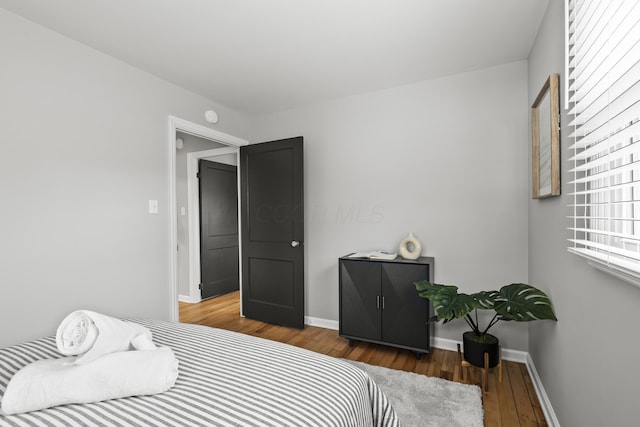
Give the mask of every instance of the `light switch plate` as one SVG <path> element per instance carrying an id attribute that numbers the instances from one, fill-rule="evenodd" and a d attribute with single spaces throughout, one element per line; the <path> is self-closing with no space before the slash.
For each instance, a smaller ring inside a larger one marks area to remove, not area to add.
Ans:
<path id="1" fill-rule="evenodd" d="M 152 214 L 157 214 L 158 212 L 158 200 L 149 200 L 149 213 Z"/>

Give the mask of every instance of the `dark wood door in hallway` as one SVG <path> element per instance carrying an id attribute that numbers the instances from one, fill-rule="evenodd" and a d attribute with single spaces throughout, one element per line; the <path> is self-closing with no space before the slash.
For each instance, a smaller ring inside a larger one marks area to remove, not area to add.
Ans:
<path id="1" fill-rule="evenodd" d="M 201 159 L 199 165 L 200 216 L 201 272 L 201 298 L 205 299 L 235 291 L 239 289 L 239 240 L 237 167 Z"/>

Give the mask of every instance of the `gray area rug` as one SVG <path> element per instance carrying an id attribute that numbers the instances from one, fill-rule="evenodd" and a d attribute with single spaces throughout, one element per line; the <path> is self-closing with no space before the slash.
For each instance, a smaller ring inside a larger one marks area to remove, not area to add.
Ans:
<path id="1" fill-rule="evenodd" d="M 371 378 L 375 381 L 387 396 L 399 417 L 403 427 L 456 427 L 483 427 L 482 391 L 478 386 L 462 384 L 434 377 L 375 366 L 360 362 L 344 359 L 368 373 Z"/>

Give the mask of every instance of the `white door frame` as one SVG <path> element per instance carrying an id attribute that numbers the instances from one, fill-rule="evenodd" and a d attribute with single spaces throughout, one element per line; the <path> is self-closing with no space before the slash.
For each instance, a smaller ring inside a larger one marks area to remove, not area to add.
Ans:
<path id="1" fill-rule="evenodd" d="M 176 164 L 176 132 L 181 132 L 226 145 L 230 147 L 222 150 L 232 150 L 239 157 L 239 147 L 250 144 L 247 140 L 223 133 L 174 116 L 169 116 L 168 120 L 169 180 L 169 200 L 170 256 L 170 303 L 169 312 L 171 321 L 179 322 L 178 291 L 178 280 L 177 273 L 178 267 L 177 244 Z M 193 227 L 197 225 L 199 235 L 199 216 L 198 209 L 190 209 L 189 222 L 190 241 Z M 198 258 L 198 272 L 199 270 L 199 257 L 190 256 L 190 275 L 191 277 L 191 258 Z M 196 215 L 196 224 L 191 223 L 194 211 Z M 238 177 L 240 177 L 240 166 L 238 161 Z M 190 277 L 190 288 L 193 281 Z M 240 208 L 238 212 L 240 222 Z M 199 253 L 199 245 L 196 253 Z"/>

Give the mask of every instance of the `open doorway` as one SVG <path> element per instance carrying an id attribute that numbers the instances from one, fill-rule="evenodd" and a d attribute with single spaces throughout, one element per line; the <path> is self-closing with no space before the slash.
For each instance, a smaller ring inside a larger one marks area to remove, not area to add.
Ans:
<path id="1" fill-rule="evenodd" d="M 196 175 L 198 168 L 198 161 L 203 158 L 238 164 L 239 147 L 249 143 L 245 140 L 238 138 L 171 116 L 169 133 L 170 147 L 169 153 L 170 163 L 170 205 L 171 239 L 171 320 L 179 322 L 178 300 L 197 303 L 200 299 L 200 255 L 200 226 L 198 184 Z M 182 143 L 182 149 L 177 148 Z"/>
<path id="2" fill-rule="evenodd" d="M 217 142 L 181 132 L 176 132 L 176 199 L 178 266 L 177 270 L 178 290 L 178 297 L 180 301 L 192 303 L 200 302 L 201 298 L 199 286 L 201 282 L 202 261 L 200 257 L 200 245 L 202 241 L 200 237 L 200 196 L 199 191 L 200 181 L 197 177 L 199 162 L 207 160 L 229 165 L 237 166 L 236 148 L 231 148 Z"/>

